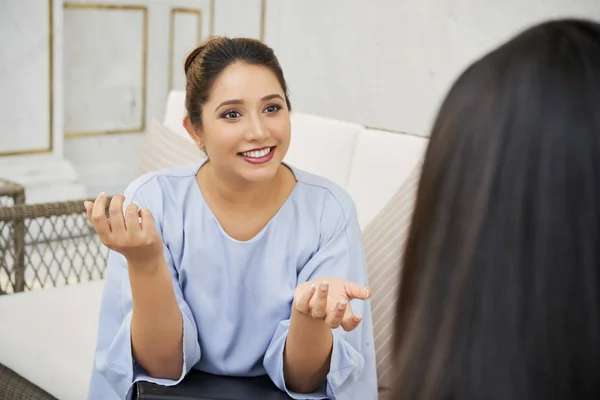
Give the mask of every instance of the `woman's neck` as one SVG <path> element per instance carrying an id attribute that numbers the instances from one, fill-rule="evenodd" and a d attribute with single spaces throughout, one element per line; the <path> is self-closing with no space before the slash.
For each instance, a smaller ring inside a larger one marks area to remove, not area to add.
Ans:
<path id="1" fill-rule="evenodd" d="M 270 181 L 256 183 L 244 181 L 236 177 L 228 176 L 224 176 L 214 169 L 212 163 L 208 162 L 200 170 L 197 177 L 199 186 L 215 201 L 222 205 L 234 210 L 239 210 L 252 209 L 263 206 L 271 201 L 277 195 L 282 177 L 282 166 L 280 166 L 275 176 Z"/>

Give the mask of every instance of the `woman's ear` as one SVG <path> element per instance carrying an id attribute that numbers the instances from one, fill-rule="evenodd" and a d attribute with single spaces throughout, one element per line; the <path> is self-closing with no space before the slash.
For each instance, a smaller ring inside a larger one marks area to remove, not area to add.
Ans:
<path id="1" fill-rule="evenodd" d="M 202 130 L 194 126 L 191 122 L 190 118 L 186 115 L 183 120 L 183 125 L 186 130 L 191 138 L 197 145 L 200 149 L 204 149 L 204 146 L 202 136 Z"/>

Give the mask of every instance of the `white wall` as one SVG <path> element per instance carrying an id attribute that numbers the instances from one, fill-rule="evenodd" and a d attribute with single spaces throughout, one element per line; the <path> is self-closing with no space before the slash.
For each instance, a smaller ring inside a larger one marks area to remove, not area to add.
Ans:
<path id="1" fill-rule="evenodd" d="M 28 202 L 58 201 L 81 197 L 85 189 L 77 183 L 77 175 L 73 167 L 63 156 L 63 139 L 62 130 L 63 122 L 61 62 L 61 43 L 53 36 L 60 36 L 61 1 L 47 0 L 24 0 L 18 1 L 0 0 L 0 178 L 14 181 L 26 187 L 26 195 Z"/>
<path id="2" fill-rule="evenodd" d="M 167 94 L 170 88 L 183 88 L 183 63 L 185 56 L 198 41 L 211 34 L 264 38 L 275 50 L 282 64 L 290 86 L 292 103 L 295 110 L 342 119 L 380 128 L 426 135 L 439 103 L 451 83 L 467 64 L 524 27 L 551 17 L 578 16 L 600 19 L 600 0 L 368 0 L 104 0 L 100 1 L 76 0 L 71 3 L 143 7 L 146 11 L 117 9 L 63 7 L 64 0 L 0 0 L 0 85 L 4 90 L 0 91 L 0 177 L 15 178 L 29 185 L 28 198 L 39 200 L 83 195 L 75 180 L 85 185 L 85 195 L 94 196 L 101 190 L 119 194 L 131 180 L 144 131 L 153 117 L 162 121 Z M 50 6 L 53 10 L 53 24 L 48 23 Z"/>
<path id="3" fill-rule="evenodd" d="M 211 0 L 112 0 L 99 3 L 117 5 L 118 9 L 69 7 L 63 9 L 64 45 L 65 126 L 65 157 L 72 162 L 86 188 L 87 196 L 95 196 L 101 191 L 114 194 L 121 193 L 132 179 L 143 136 L 152 118 L 163 120 L 165 103 L 170 88 L 183 88 L 183 63 L 186 55 L 204 38 L 210 34 L 211 22 Z M 136 9 L 126 9 L 134 5 Z"/>
<path id="4" fill-rule="evenodd" d="M 35 0 L 25 0 L 18 2 L 0 0 L 1 23 L 0 40 L 0 85 L 4 94 L 0 98 L 0 126 L 13 128 L 12 132 L 2 129 L 0 136 L 0 148 L 3 153 L 16 153 L 28 151 L 43 151 L 52 147 L 50 98 L 51 94 L 50 76 L 51 72 L 50 66 L 51 52 L 49 44 L 49 4 L 45 2 L 41 3 Z"/>
<path id="5" fill-rule="evenodd" d="M 183 64 L 185 57 L 200 41 L 216 31 L 214 0 L 19 0 L 0 0 L 0 88 L 0 171 L 0 178 L 8 178 L 26 186 L 28 202 L 56 201 L 96 195 L 101 190 L 111 193 L 120 193 L 131 180 L 144 132 L 152 118 L 162 119 L 169 89 L 183 87 Z M 218 11 L 219 24 L 235 24 L 237 34 L 259 35 L 260 1 L 252 0 L 237 12 Z M 251 7 L 255 8 L 255 22 L 249 19 Z"/>
<path id="6" fill-rule="evenodd" d="M 235 37 L 251 37 L 257 39 L 261 39 L 262 7 L 262 0 L 215 0 L 215 19 L 214 34 Z"/>
<path id="7" fill-rule="evenodd" d="M 283 66 L 290 87 L 292 104 L 296 110 L 348 120 L 376 127 L 419 134 L 427 134 L 432 120 L 442 99 L 453 80 L 469 63 L 519 30 L 543 19 L 566 16 L 579 16 L 593 18 L 600 21 L 600 0 L 368 0 L 312 0 L 292 1 L 268 0 L 266 14 L 266 42 L 273 46 Z"/>
<path id="8" fill-rule="evenodd" d="M 144 0 L 112 0 L 110 4 L 146 6 L 148 13 L 146 59 L 140 58 L 143 48 L 139 33 L 143 28 L 135 11 L 120 11 L 65 9 L 63 17 L 66 30 L 69 34 L 64 37 L 65 65 L 64 69 L 66 97 L 65 112 L 67 121 L 77 121 L 89 129 L 73 129 L 65 123 L 65 155 L 74 165 L 86 187 L 88 196 L 96 196 L 98 192 L 121 193 L 132 179 L 144 132 L 152 118 L 163 120 L 167 95 L 170 89 L 183 89 L 185 84 L 183 66 L 187 54 L 202 40 L 212 34 L 222 35 L 260 37 L 261 0 Z M 68 92 L 81 98 L 97 96 L 98 108 L 75 106 L 81 102 L 69 101 Z M 145 86 L 139 85 L 144 60 L 147 68 Z M 145 103 L 144 125 L 141 129 L 140 101 Z M 92 36 L 102 33 L 102 41 L 93 45 Z M 88 46 L 77 35 L 86 35 Z M 129 37 L 133 40 L 118 40 L 119 37 Z M 112 91 L 106 90 L 106 84 L 114 87 Z M 80 80 L 74 73 L 86 75 Z M 87 88 L 84 96 L 82 88 Z"/>

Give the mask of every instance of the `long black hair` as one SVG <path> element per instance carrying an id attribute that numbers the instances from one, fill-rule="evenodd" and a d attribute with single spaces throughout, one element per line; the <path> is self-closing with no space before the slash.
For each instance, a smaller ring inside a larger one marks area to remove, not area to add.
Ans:
<path id="1" fill-rule="evenodd" d="M 567 19 L 544 22 L 524 31 L 471 65 L 458 79 L 443 102 L 433 128 L 425 158 L 403 264 L 397 308 L 395 350 L 397 379 L 392 399 L 415 400 L 600 399 L 600 25 L 588 20 Z"/>

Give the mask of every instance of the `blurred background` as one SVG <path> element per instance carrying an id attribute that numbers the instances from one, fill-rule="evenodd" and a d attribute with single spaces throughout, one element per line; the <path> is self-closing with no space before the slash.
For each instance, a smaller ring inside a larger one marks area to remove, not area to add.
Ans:
<path id="1" fill-rule="evenodd" d="M 50 0 L 0 0 L 0 177 L 25 186 L 28 203 L 67 200 L 96 195 L 100 190 L 119 194 L 131 180 L 141 141 L 151 118 L 162 119 L 169 90 L 184 88 L 183 61 L 188 52 L 201 40 L 212 34 L 260 38 L 275 49 L 288 80 L 294 110 L 394 131 L 426 135 L 441 98 L 462 69 L 476 57 L 528 25 L 548 18 L 569 16 L 600 17 L 600 0 L 327 0 L 124 0 L 99 2 Z"/>

